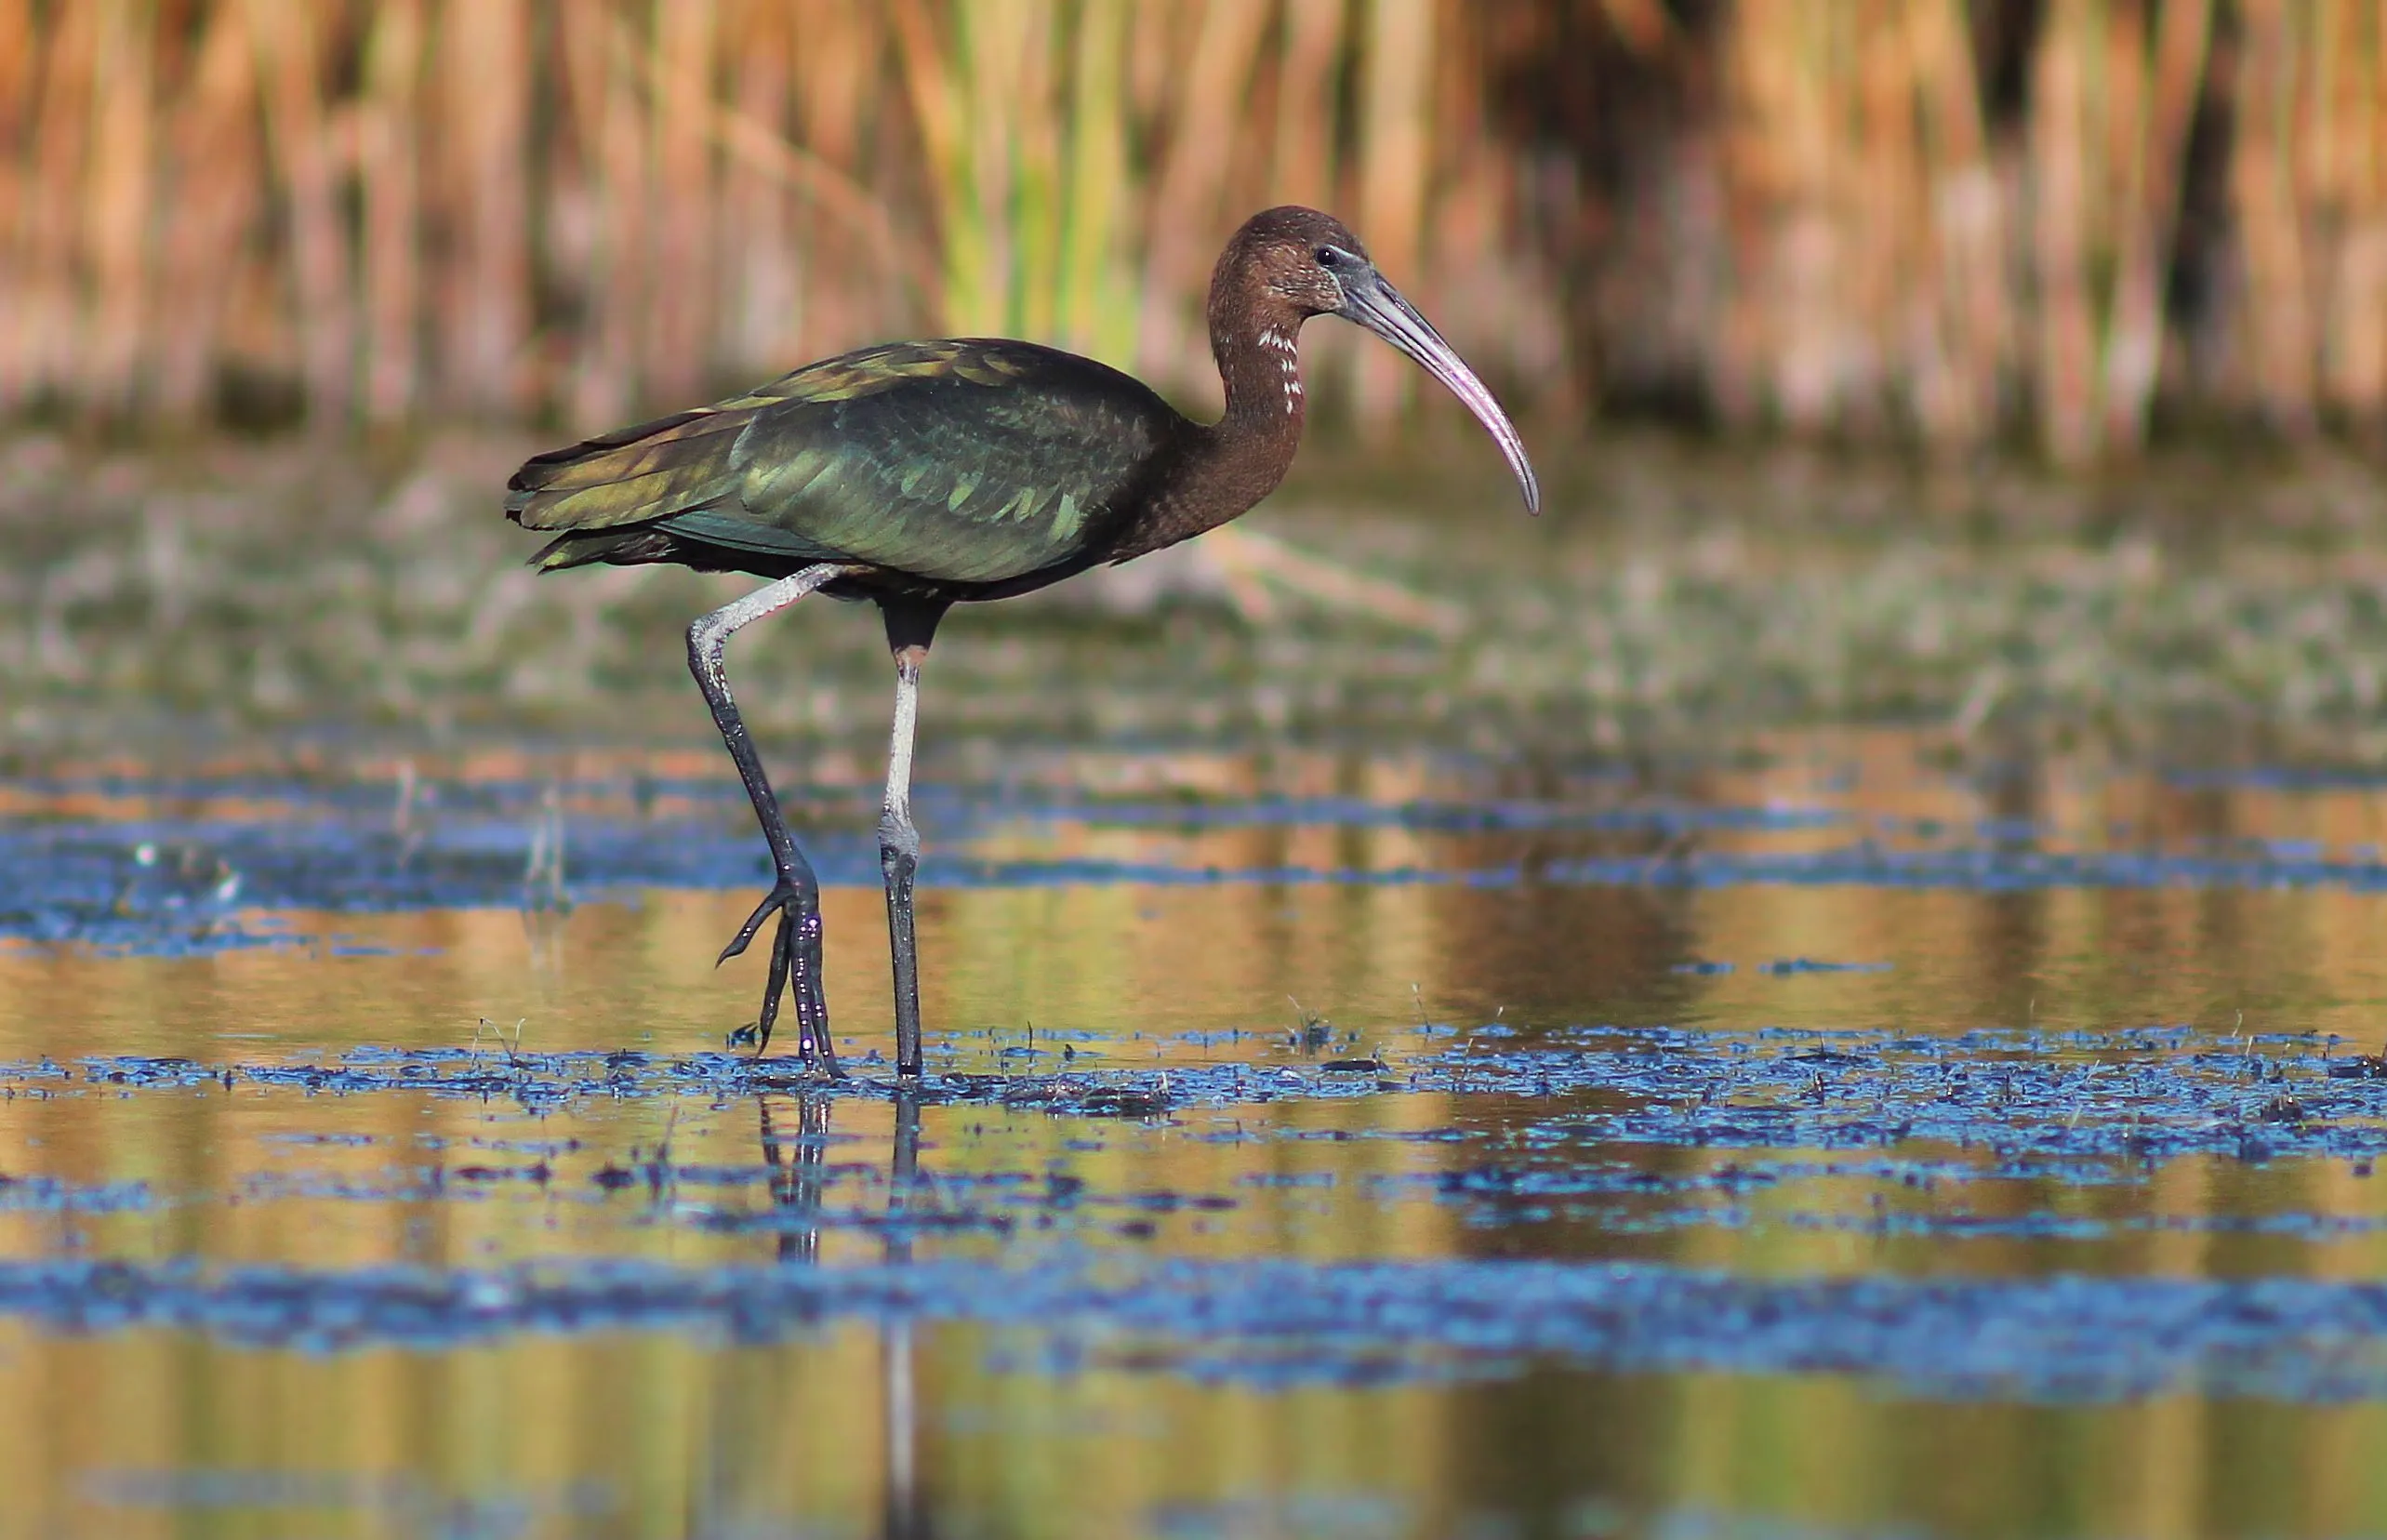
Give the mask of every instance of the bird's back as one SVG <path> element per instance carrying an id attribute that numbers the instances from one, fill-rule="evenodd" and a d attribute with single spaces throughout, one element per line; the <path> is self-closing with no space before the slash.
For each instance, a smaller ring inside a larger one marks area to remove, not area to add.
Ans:
<path id="1" fill-rule="evenodd" d="M 972 339 L 882 345 L 811 364 L 749 394 L 612 432 L 529 459 L 509 482 L 508 513 L 525 527 L 557 534 L 536 560 L 545 569 L 590 563 L 674 562 L 774 576 L 818 562 L 848 562 L 929 584 L 997 585 L 1075 566 L 1137 501 L 1188 423 L 1137 379 L 1084 357 L 1021 341 Z"/>

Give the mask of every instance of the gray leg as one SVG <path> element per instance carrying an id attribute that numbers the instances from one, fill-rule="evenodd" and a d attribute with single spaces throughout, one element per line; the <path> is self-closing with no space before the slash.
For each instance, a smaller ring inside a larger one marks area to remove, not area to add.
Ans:
<path id="1" fill-rule="evenodd" d="M 817 1062 L 832 1075 L 838 1074 L 821 978 L 821 921 L 816 876 L 787 830 L 776 798 L 729 689 L 723 657 L 727 638 L 742 628 L 790 605 L 849 571 L 842 565 L 822 563 L 781 578 L 694 622 L 687 632 L 690 667 L 740 775 L 772 855 L 777 881 L 719 957 L 722 962 L 743 952 L 768 916 L 778 914 L 766 989 L 756 1029 L 758 1055 L 768 1048 L 783 986 L 793 986 L 802 1056 L 807 1064 Z"/>
<path id="2" fill-rule="evenodd" d="M 913 896 L 912 892 L 921 843 L 910 817 L 909 787 L 918 704 L 918 684 L 927 647 L 916 645 L 896 650 L 897 684 L 885 794 L 879 828 L 880 849 L 889 918 L 897 1044 L 897 1076 L 915 1079 L 922 1072 L 922 1057 Z"/>

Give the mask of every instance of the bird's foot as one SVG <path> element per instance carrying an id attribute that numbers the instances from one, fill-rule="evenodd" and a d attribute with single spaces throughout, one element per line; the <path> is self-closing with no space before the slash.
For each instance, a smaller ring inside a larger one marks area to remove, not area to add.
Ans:
<path id="1" fill-rule="evenodd" d="M 758 1058 L 767 1052 L 778 1015 L 783 989 L 794 996 L 801 1057 L 807 1068 L 819 1069 L 830 1078 L 842 1078 L 829 1034 L 827 1005 L 821 979 L 822 927 L 816 887 L 783 877 L 766 895 L 717 960 L 717 965 L 743 953 L 768 918 L 777 915 L 764 996 L 757 1021 L 731 1035 L 731 1047 L 752 1043 Z"/>
<path id="2" fill-rule="evenodd" d="M 816 944 L 820 927 L 817 888 L 783 872 L 771 891 L 764 896 L 717 957 L 716 966 L 743 954 L 766 921 L 776 914 L 780 917 L 783 936 L 789 921 L 808 922 Z"/>

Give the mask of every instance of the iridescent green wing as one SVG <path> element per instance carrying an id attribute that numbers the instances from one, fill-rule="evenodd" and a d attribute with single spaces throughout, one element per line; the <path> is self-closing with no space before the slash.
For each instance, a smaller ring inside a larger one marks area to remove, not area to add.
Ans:
<path id="1" fill-rule="evenodd" d="M 797 562 L 851 560 L 939 581 L 996 582 L 1061 564 L 1078 554 L 1107 511 L 1131 496 L 1184 420 L 1137 380 L 1085 358 L 1021 342 L 968 339 L 878 347 L 815 364 L 745 396 L 617 432 L 529 462 L 514 478 L 508 511 L 527 528 L 577 532 L 643 527 L 732 551 Z"/>

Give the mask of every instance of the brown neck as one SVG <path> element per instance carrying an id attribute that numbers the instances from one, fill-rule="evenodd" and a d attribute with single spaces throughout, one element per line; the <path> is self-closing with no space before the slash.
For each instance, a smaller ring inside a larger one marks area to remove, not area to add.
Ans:
<path id="1" fill-rule="evenodd" d="M 1181 456 L 1153 495 L 1131 555 L 1170 545 L 1222 525 L 1245 512 L 1277 487 L 1291 465 L 1301 438 L 1306 405 L 1298 364 L 1298 337 L 1304 315 L 1282 302 L 1257 304 L 1237 284 L 1214 283 L 1209 312 L 1213 352 L 1225 386 L 1226 410 L 1214 424 L 1190 426 Z"/>

